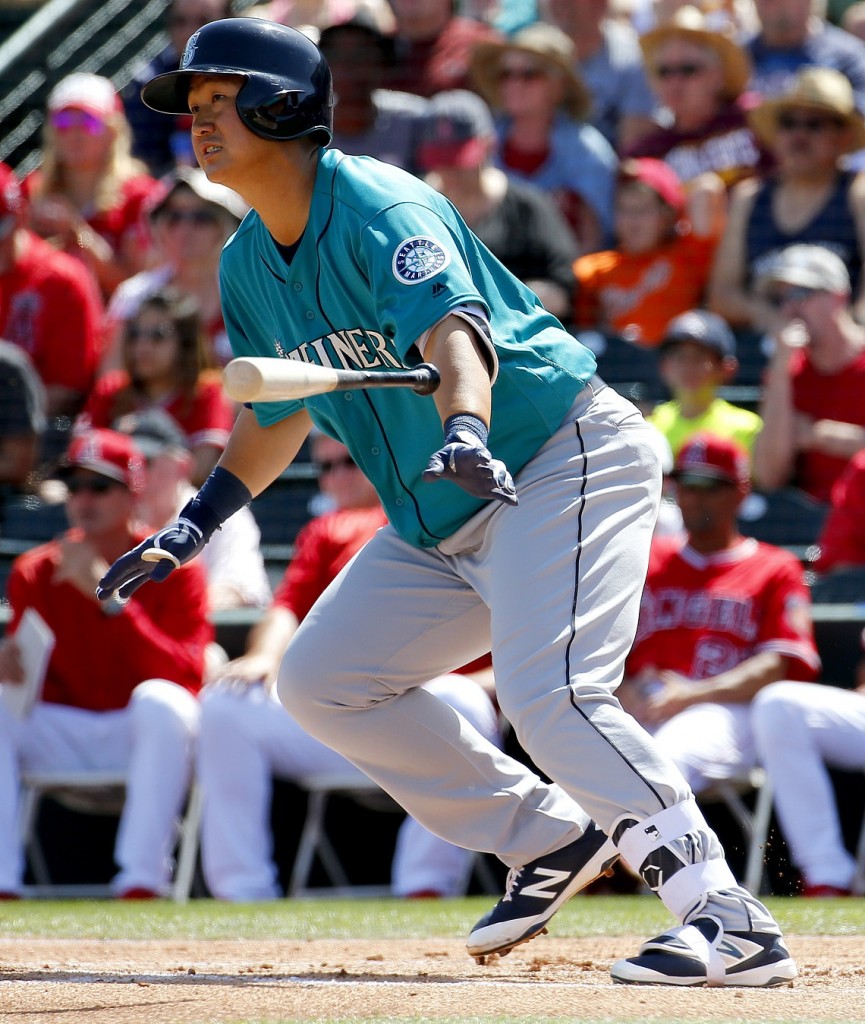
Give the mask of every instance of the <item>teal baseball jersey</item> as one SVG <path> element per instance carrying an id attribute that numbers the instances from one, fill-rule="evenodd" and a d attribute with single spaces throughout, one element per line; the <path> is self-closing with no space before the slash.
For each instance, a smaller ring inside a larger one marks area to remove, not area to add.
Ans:
<path id="1" fill-rule="evenodd" d="M 448 200 L 408 173 L 368 157 L 349 157 L 335 150 L 321 151 L 308 223 L 289 264 L 254 210 L 249 213 L 222 253 L 220 279 L 224 318 L 234 355 L 289 358 L 336 368 L 397 370 L 423 361 L 416 342 L 449 312 L 466 304 L 479 304 L 487 313 L 496 360 L 489 448 L 515 475 L 558 428 L 576 396 L 595 371 L 594 356 L 545 311 L 535 295 L 504 268 L 471 232 Z M 422 397 L 407 389 L 369 389 L 310 397 L 301 401 L 254 404 L 257 421 L 268 426 L 306 407 L 318 427 L 341 440 L 375 486 L 391 522 L 406 542 L 432 548 L 453 533 L 485 504 L 450 481 L 425 483 L 420 477 L 432 453 L 442 446 L 442 425 L 432 396 Z"/>

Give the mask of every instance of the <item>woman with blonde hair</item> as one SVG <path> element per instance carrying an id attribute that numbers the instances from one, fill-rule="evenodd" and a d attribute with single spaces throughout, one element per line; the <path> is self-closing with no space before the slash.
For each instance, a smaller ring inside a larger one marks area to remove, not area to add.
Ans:
<path id="1" fill-rule="evenodd" d="M 234 408 L 222 392 L 220 372 L 211 368 L 206 352 L 206 345 L 198 308 L 193 299 L 167 287 L 144 298 L 135 314 L 124 325 L 122 339 L 122 369 L 109 372 L 98 380 L 76 427 L 111 427 L 121 416 L 155 407 L 160 408 L 172 416 L 184 434 L 193 457 L 192 482 L 199 485 L 213 468 L 227 441 L 234 419 Z"/>
<path id="2" fill-rule="evenodd" d="M 74 73 L 61 80 L 48 96 L 41 165 L 25 179 L 24 188 L 30 201 L 30 223 L 34 231 L 83 261 L 92 271 L 106 299 L 121 281 L 144 268 L 148 259 L 149 238 L 141 213 L 147 199 L 159 188 L 158 182 L 148 174 L 144 165 L 131 156 L 130 130 L 114 86 L 108 79 L 90 73 Z"/>

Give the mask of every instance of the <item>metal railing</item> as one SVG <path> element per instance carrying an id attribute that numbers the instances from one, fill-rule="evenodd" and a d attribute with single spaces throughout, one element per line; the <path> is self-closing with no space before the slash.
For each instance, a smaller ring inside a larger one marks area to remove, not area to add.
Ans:
<path id="1" fill-rule="evenodd" d="M 48 92 L 64 76 L 74 71 L 88 71 L 109 77 L 119 90 L 126 86 L 136 69 L 154 57 L 166 45 L 167 35 L 162 28 L 163 14 L 170 0 L 106 0 L 97 4 L 89 0 L 50 0 L 32 14 L 0 47 L 0 160 L 10 163 L 22 177 L 38 164 L 40 137 Z"/>

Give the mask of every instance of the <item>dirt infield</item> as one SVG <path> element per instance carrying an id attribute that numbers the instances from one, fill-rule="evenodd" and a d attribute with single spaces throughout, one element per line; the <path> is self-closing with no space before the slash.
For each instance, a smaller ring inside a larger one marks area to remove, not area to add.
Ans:
<path id="1" fill-rule="evenodd" d="M 667 1021 L 677 1017 L 709 1022 L 780 1020 L 816 1022 L 865 1022 L 865 937 L 790 937 L 790 946 L 800 965 L 801 977 L 794 985 L 772 990 L 676 990 L 612 985 L 608 971 L 613 960 L 638 948 L 638 937 L 562 939 L 546 936 L 482 967 L 474 964 L 458 940 L 431 938 L 423 941 L 402 939 L 281 941 L 129 941 L 0 939 L 0 1021 L 22 1024 L 197 1024 L 232 1020 L 298 1021 L 350 1016 L 354 1019 L 432 1017 L 463 1019 L 488 1015 L 568 1017 L 571 1021 L 590 1020 Z"/>

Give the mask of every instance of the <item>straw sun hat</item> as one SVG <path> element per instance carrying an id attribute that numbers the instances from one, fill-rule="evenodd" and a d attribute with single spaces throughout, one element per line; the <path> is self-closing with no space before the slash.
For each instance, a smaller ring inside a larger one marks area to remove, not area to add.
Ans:
<path id="1" fill-rule="evenodd" d="M 735 99 L 743 92 L 751 76 L 751 63 L 747 54 L 736 42 L 721 32 L 710 29 L 702 12 L 694 6 L 687 5 L 678 9 L 669 21 L 640 36 L 639 42 L 646 61 L 647 67 L 651 70 L 655 62 L 655 53 L 662 44 L 673 38 L 681 39 L 710 48 L 718 54 L 724 74 L 724 92 L 727 99 Z"/>
<path id="2" fill-rule="evenodd" d="M 847 152 L 865 148 L 865 121 L 856 109 L 852 87 L 846 76 L 837 70 L 826 67 L 805 67 L 798 72 L 789 89 L 778 96 L 766 99 L 748 113 L 748 122 L 753 132 L 762 143 L 771 146 L 777 134 L 778 126 L 778 115 L 784 110 L 795 109 L 807 109 L 837 117 L 847 128 L 850 136 L 845 148 Z"/>
<path id="3" fill-rule="evenodd" d="M 564 94 L 562 105 L 568 114 L 576 120 L 585 120 L 591 108 L 591 95 L 575 70 L 575 57 L 573 45 L 569 37 L 553 25 L 538 22 L 524 28 L 505 41 L 491 41 L 479 43 L 473 48 L 470 65 L 470 71 L 476 88 L 493 108 L 501 107 L 500 96 L 499 73 L 502 56 L 508 53 L 524 53 L 537 59 L 540 64 L 551 67 L 562 75 Z"/>

